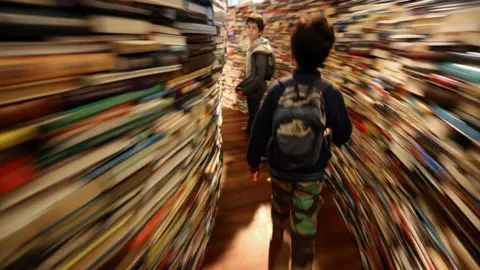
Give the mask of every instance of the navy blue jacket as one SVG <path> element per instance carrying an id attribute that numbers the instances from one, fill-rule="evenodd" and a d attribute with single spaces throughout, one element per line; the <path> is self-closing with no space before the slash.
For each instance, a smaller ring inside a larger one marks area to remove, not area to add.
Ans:
<path id="1" fill-rule="evenodd" d="M 279 98 L 283 95 L 284 90 L 278 82 L 271 85 L 264 97 L 254 122 L 248 147 L 247 158 L 249 165 L 253 168 L 258 168 L 261 162 L 261 157 L 268 144 L 272 134 L 273 116 L 276 110 Z M 331 140 L 334 144 L 339 146 L 344 144 L 349 140 L 352 130 L 352 126 L 350 118 L 341 93 L 338 89 L 332 87 L 323 91 L 326 122 L 326 127 L 331 129 Z M 269 168 L 272 177 L 282 180 L 307 181 L 314 181 L 323 180 L 325 168 L 331 155 L 328 143 L 325 139 L 322 148 L 321 157 L 315 166 L 300 168 L 293 171 L 285 171 L 275 165 L 272 156 L 272 151 L 268 151 Z M 310 85 L 320 78 L 321 74 L 317 71 L 306 71 L 298 69 L 293 72 L 293 79 L 299 84 Z"/>

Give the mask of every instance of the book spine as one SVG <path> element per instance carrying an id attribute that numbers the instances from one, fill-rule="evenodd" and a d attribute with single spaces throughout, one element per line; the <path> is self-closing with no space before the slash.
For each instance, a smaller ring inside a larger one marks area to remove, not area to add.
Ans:
<path id="1" fill-rule="evenodd" d="M 119 57 L 116 62 L 116 65 L 115 70 L 118 71 L 127 71 L 143 69 L 155 67 L 155 60 L 153 56 L 151 55 L 143 55 L 145 56 L 125 57 Z"/>
<path id="2" fill-rule="evenodd" d="M 148 96 L 163 90 L 163 84 L 160 84 L 151 88 L 142 90 L 132 93 L 127 93 L 117 96 L 95 102 L 94 103 L 78 107 L 65 112 L 66 117 L 57 121 L 47 124 L 41 128 L 45 131 L 51 131 L 63 127 L 81 120 L 95 114 L 99 113 L 116 106 Z"/>
<path id="3" fill-rule="evenodd" d="M 191 73 L 200 70 L 209 66 L 212 65 L 215 59 L 213 54 L 212 53 L 208 53 L 206 54 L 197 56 L 189 59 L 189 60 L 184 66 L 184 73 Z"/>
<path id="4" fill-rule="evenodd" d="M 34 165 L 34 161 L 32 155 L 26 155 L 13 160 L 3 165 L 0 169 L 0 195 L 8 192 L 27 183 L 35 177 L 38 173 L 38 172 Z"/>
<path id="5" fill-rule="evenodd" d="M 88 86 L 78 90 L 63 94 L 62 99 L 66 108 L 71 108 L 92 102 L 112 96 L 124 93 L 130 91 L 134 90 L 133 81 L 131 80 L 127 80 L 125 81 L 115 82 L 111 83 L 93 86 Z M 154 85 L 151 83 L 150 87 Z"/>
<path id="6" fill-rule="evenodd" d="M 0 86 L 9 85 L 40 80 L 63 77 L 75 75 L 106 71 L 110 70 L 114 68 L 115 58 L 113 54 L 109 53 L 95 53 L 93 54 L 56 55 L 49 56 L 27 57 L 13 57 L 0 59 Z"/>
<path id="7" fill-rule="evenodd" d="M 203 14 L 206 14 L 207 12 L 207 8 L 197 4 L 190 2 L 188 2 L 187 7 L 188 10 Z"/>
<path id="8" fill-rule="evenodd" d="M 61 110 L 63 106 L 61 101 L 59 97 L 48 97 L 50 98 L 39 99 L 31 101 L 23 102 L 23 103 L 6 106 L 0 108 L 0 127 L 20 122 L 42 117 Z"/>
<path id="9" fill-rule="evenodd" d="M 82 83 L 80 78 L 72 77 L 74 78 L 66 78 L 62 79 L 52 80 L 43 81 L 39 83 L 33 83 L 19 84 L 0 88 L 0 105 L 5 105 L 47 96 L 51 95 L 56 94 L 72 91 L 81 87 Z"/>

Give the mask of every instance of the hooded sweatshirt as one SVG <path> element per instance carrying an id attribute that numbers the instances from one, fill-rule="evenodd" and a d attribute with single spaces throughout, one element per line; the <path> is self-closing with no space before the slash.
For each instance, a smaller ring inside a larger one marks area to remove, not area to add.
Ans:
<path id="1" fill-rule="evenodd" d="M 268 39 L 267 39 L 263 37 L 260 37 L 255 40 L 253 44 L 250 44 L 247 50 L 246 61 L 247 61 L 246 66 L 246 77 L 248 77 L 251 73 L 252 64 L 251 57 L 254 52 L 257 52 L 269 54 L 273 52 L 273 51 L 269 43 Z"/>
<path id="2" fill-rule="evenodd" d="M 267 90 L 265 79 L 268 60 L 268 55 L 273 53 L 273 50 L 270 45 L 268 39 L 263 37 L 259 37 L 250 45 L 247 51 L 246 64 L 246 74 L 245 78 L 238 86 L 238 88 L 242 89 L 243 94 L 247 96 L 258 95 L 263 95 Z"/>

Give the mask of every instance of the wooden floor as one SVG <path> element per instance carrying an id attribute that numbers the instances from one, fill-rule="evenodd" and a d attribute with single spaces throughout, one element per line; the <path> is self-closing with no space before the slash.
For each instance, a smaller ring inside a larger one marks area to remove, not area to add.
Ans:
<path id="1" fill-rule="evenodd" d="M 222 180 L 222 191 L 219 203 L 219 208 L 213 233 L 207 249 L 207 252 L 202 269 L 224 269 L 228 270 L 243 269 L 253 270 L 262 269 L 268 269 L 269 253 L 271 258 L 275 261 L 273 269 L 288 269 L 289 259 L 289 235 L 285 236 L 284 243 L 273 246 L 269 249 L 271 234 L 270 203 L 271 190 L 270 183 L 266 181 L 269 176 L 265 168 L 261 171 L 261 181 L 254 182 L 250 179 L 249 168 L 245 159 L 247 144 L 247 138 L 240 128 L 247 122 L 247 117 L 240 113 L 224 108 L 223 113 L 223 125 L 222 129 L 225 153 L 224 158 L 224 172 Z M 324 189 L 322 193 L 325 202 L 320 211 L 314 269 L 327 270 L 350 270 L 361 269 L 360 258 L 355 245 L 328 191 Z"/>

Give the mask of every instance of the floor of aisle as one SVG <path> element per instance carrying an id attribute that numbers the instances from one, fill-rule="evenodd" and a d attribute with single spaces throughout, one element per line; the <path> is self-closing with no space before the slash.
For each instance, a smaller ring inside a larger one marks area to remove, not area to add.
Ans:
<path id="1" fill-rule="evenodd" d="M 268 268 L 269 247 L 271 234 L 270 201 L 271 189 L 270 184 L 266 180 L 269 175 L 265 168 L 261 171 L 261 181 L 254 182 L 250 179 L 249 168 L 245 160 L 245 156 L 247 145 L 246 135 L 241 130 L 247 119 L 246 115 L 224 108 L 222 129 L 224 146 L 224 170 L 222 180 L 222 189 L 216 221 L 202 269 L 214 270 L 221 269 L 229 270 L 242 269 L 256 270 Z M 355 245 L 334 202 L 328 191 L 325 188 L 322 194 L 325 202 L 320 210 L 315 261 L 314 269 L 322 270 L 361 269 L 360 258 Z M 276 259 L 274 269 L 288 269 L 289 247 L 290 240 L 287 234 L 281 247 L 275 247 L 270 250 L 280 249 Z"/>

